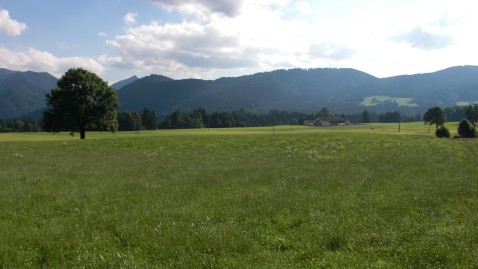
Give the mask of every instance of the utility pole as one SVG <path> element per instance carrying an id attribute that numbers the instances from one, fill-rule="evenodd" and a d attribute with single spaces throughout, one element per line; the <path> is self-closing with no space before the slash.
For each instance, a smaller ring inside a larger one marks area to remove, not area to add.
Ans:
<path id="1" fill-rule="evenodd" d="M 397 102 L 398 112 L 398 132 L 402 131 L 401 130 L 401 114 L 399 109 L 399 105 Z"/>

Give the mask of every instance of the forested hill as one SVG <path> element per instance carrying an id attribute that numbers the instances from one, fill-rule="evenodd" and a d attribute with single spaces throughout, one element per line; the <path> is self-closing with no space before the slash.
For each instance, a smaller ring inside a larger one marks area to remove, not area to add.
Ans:
<path id="1" fill-rule="evenodd" d="M 337 113 L 349 113 L 363 110 L 363 106 L 371 106 L 370 110 L 385 111 L 397 109 L 399 104 L 402 111 L 421 112 L 432 106 L 452 106 L 460 102 L 471 102 L 478 101 L 478 66 L 461 66 L 447 69 L 432 73 L 400 76 L 381 79 L 355 69 L 334 69 L 330 68 L 281 70 L 231 78 L 222 78 L 215 80 L 199 80 L 195 79 L 175 80 L 161 76 L 153 75 L 138 80 L 124 87 L 119 93 L 122 109 L 136 112 L 143 107 L 149 107 L 161 115 L 177 110 L 191 110 L 197 107 L 202 107 L 209 111 L 229 111 L 243 108 L 250 111 L 264 112 L 273 109 L 304 112 L 314 112 L 325 106 Z"/>
<path id="2" fill-rule="evenodd" d="M 360 103 L 362 97 L 353 92 L 358 86 L 372 83 L 378 79 L 363 72 L 351 69 L 294 69 L 290 70 L 281 70 L 231 78 L 222 78 L 215 80 L 200 80 L 196 79 L 174 80 L 154 75 L 141 79 L 126 86 L 119 92 L 123 110 L 136 111 L 145 106 L 153 109 L 159 113 L 168 113 L 175 110 L 188 110 L 198 107 L 202 107 L 209 111 L 229 111 L 243 108 L 250 111 L 268 111 L 272 109 L 295 111 L 314 111 L 323 106 L 330 107 L 339 110 L 347 107 L 349 102 Z"/>
<path id="3" fill-rule="evenodd" d="M 0 69 L 0 118 L 8 119 L 9 118 L 16 118 L 39 110 L 45 108 L 45 94 L 56 86 L 57 79 L 48 73 L 26 72 L 13 71 L 1 68 Z"/>
<path id="4" fill-rule="evenodd" d="M 188 79 L 176 80 L 160 75 L 152 75 L 138 79 L 134 77 L 120 82 L 118 94 L 122 105 L 121 110 L 138 111 L 145 107 L 152 109 L 159 115 L 165 115 L 177 110 L 189 111 L 201 107 L 209 111 L 230 111 L 242 109 L 253 112 L 267 112 L 274 109 L 310 113 L 326 107 L 334 113 L 355 113 L 363 111 L 364 107 L 369 107 L 370 111 L 383 112 L 396 110 L 400 105 L 400 111 L 407 113 L 422 113 L 430 107 L 437 106 L 446 107 L 478 101 L 478 66 L 459 66 L 431 73 L 399 76 L 380 79 L 358 70 L 327 68 L 278 70 L 237 77 L 220 78 L 215 80 Z M 0 118 L 7 119 L 35 115 L 39 117 L 45 105 L 45 94 L 55 87 L 57 79 L 47 73 L 21 72 L 0 69 Z"/>

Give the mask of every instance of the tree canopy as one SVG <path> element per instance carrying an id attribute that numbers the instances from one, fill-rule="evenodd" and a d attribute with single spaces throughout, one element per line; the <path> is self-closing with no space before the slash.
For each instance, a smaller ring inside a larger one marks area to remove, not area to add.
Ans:
<path id="1" fill-rule="evenodd" d="M 158 124 L 156 115 L 154 111 L 147 108 L 143 108 L 141 115 L 141 121 L 144 128 L 148 130 L 153 130 L 157 129 L 157 126 Z"/>
<path id="2" fill-rule="evenodd" d="M 446 120 L 446 116 L 445 112 L 442 108 L 438 107 L 432 107 L 434 108 L 429 108 L 425 113 L 423 117 L 424 123 L 429 125 L 429 127 L 434 124 L 435 124 L 437 130 L 439 126 L 440 126 L 444 124 Z"/>
<path id="3" fill-rule="evenodd" d="M 474 127 L 478 121 L 478 104 L 473 104 L 475 105 L 469 105 L 465 107 L 465 116 L 470 122 Z"/>
<path id="4" fill-rule="evenodd" d="M 459 124 L 458 130 L 458 134 L 463 138 L 475 138 L 476 136 L 476 130 L 474 126 L 466 119 L 463 119 Z"/>
<path id="5" fill-rule="evenodd" d="M 63 131 L 80 132 L 80 139 L 85 139 L 85 133 L 87 128 L 101 130 L 116 131 L 117 127 L 117 115 L 115 109 L 119 107 L 120 105 L 116 92 L 113 88 L 109 87 L 107 83 L 95 74 L 82 68 L 71 68 L 58 80 L 56 88 L 52 89 L 50 93 L 46 94 L 47 109 L 43 113 L 44 130 L 56 132 Z"/>

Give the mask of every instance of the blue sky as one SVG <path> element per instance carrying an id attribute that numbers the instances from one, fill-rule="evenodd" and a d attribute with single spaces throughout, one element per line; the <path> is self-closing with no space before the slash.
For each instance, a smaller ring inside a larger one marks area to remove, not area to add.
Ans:
<path id="1" fill-rule="evenodd" d="M 475 27 L 478 23 L 478 17 L 474 14 L 478 6 L 475 0 L 370 0 L 366 1 L 352 0 L 233 0 L 94 0 L 76 1 L 54 0 L 0 0 L 0 67 L 16 70 L 44 71 L 59 77 L 69 68 L 81 66 L 99 74 L 105 80 L 113 82 L 135 75 L 143 76 L 155 73 L 178 79 L 185 78 L 196 78 L 213 79 L 223 76 L 236 76 L 284 68 L 347 67 L 358 69 L 379 77 L 407 74 L 429 72 L 456 65 L 478 65 L 478 41 Z"/>

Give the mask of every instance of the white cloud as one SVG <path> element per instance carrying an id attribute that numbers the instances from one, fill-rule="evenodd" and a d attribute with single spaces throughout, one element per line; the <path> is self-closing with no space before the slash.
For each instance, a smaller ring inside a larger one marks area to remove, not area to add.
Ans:
<path id="1" fill-rule="evenodd" d="M 86 57 L 57 57 L 47 52 L 37 50 L 33 48 L 28 48 L 22 51 L 17 51 L 11 50 L 1 45 L 0 46 L 0 62 L 2 63 L 2 67 L 13 70 L 24 71 L 30 70 L 40 72 L 48 72 L 54 76 L 59 77 L 70 68 L 77 67 L 82 67 L 98 74 L 100 74 L 106 69 L 94 59 Z"/>
<path id="2" fill-rule="evenodd" d="M 104 32 L 98 32 L 97 35 L 99 38 L 103 38 L 107 37 L 107 34 Z"/>
<path id="3" fill-rule="evenodd" d="M 451 35 L 438 33 L 433 33 L 425 31 L 420 27 L 416 27 L 410 31 L 393 36 L 390 40 L 397 42 L 402 42 L 410 44 L 414 48 L 419 48 L 425 50 L 442 49 L 447 47 L 452 44 L 453 39 Z"/>
<path id="4" fill-rule="evenodd" d="M 159 4 L 164 8 L 170 11 L 177 10 L 182 13 L 191 14 L 195 14 L 216 13 L 220 13 L 224 14 L 228 16 L 234 16 L 238 14 L 240 10 L 243 0 L 233 0 L 235 1 L 227 0 L 149 0 Z"/>
<path id="5" fill-rule="evenodd" d="M 123 20 L 126 25 L 130 25 L 135 23 L 136 22 L 136 18 L 138 14 L 137 13 L 129 12 L 123 17 Z"/>
<path id="6" fill-rule="evenodd" d="M 472 13 L 474 2 L 470 0 L 462 0 L 462 6 L 443 0 L 409 0 L 384 2 L 380 0 L 372 0 L 365 2 L 358 0 L 329 1 L 285 0 L 251 0 L 229 1 L 195 0 L 149 0 L 180 17 L 179 22 L 152 22 L 146 25 L 130 26 L 121 34 L 107 41 L 115 50 L 103 56 L 100 62 L 106 65 L 110 64 L 123 70 L 137 70 L 139 74 L 159 73 L 176 78 L 196 77 L 211 78 L 226 75 L 239 75 L 282 68 L 339 67 L 356 68 L 380 77 L 409 73 L 433 71 L 443 67 L 464 64 L 478 64 L 474 51 L 478 44 L 478 39 L 474 34 L 474 25 L 478 25 L 478 18 Z"/>
<path id="7" fill-rule="evenodd" d="M 19 22 L 10 18 L 8 10 L 4 9 L 0 10 L 0 32 L 3 32 L 10 36 L 17 36 L 21 35 L 23 31 L 27 29 L 27 25 L 25 23 Z"/>
<path id="8" fill-rule="evenodd" d="M 297 5 L 305 7 L 306 3 L 302 0 L 294 4 L 289 8 L 287 0 L 275 1 L 250 1 L 241 3 L 241 12 L 233 17 L 224 16 L 220 14 L 209 16 L 205 22 L 202 18 L 198 20 L 192 19 L 183 21 L 179 23 L 165 23 L 153 22 L 149 24 L 128 28 L 125 34 L 117 36 L 112 40 L 106 42 L 116 48 L 117 54 L 102 59 L 105 61 L 110 58 L 112 64 L 120 68 L 144 69 L 176 77 L 184 77 L 197 76 L 201 77 L 214 76 L 236 70 L 243 72 L 247 69 L 271 69 L 297 67 L 311 67 L 315 66 L 324 59 L 344 59 L 352 55 L 352 50 L 343 45 L 327 42 L 314 37 L 315 31 L 308 22 L 300 19 L 286 19 L 285 14 L 290 11 L 304 11 L 304 9 L 297 10 Z M 327 48 L 327 52 L 311 51 L 321 46 Z M 203 4 L 213 2 L 203 1 Z M 183 3 L 192 1 L 178 1 Z"/>
<path id="9" fill-rule="evenodd" d="M 70 43 L 65 41 L 61 41 L 56 43 L 57 48 L 61 49 L 62 50 L 75 49 L 79 49 L 82 47 L 77 43 Z"/>

